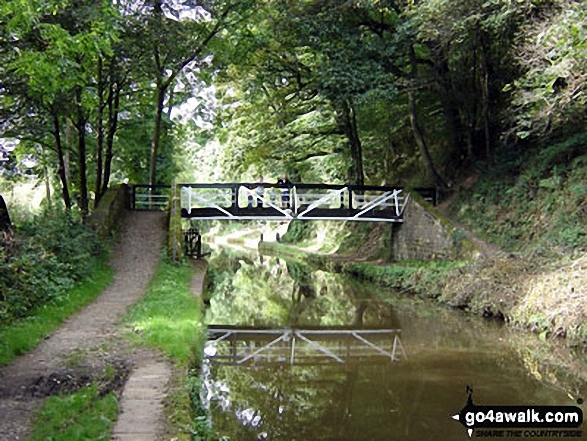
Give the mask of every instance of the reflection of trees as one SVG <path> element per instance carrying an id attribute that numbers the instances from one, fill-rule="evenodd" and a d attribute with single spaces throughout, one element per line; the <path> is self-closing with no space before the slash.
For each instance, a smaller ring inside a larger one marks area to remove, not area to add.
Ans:
<path id="1" fill-rule="evenodd" d="M 214 381 L 225 383 L 230 411 L 221 412 L 217 398 L 213 407 L 214 426 L 233 439 L 248 440 L 266 432 L 269 439 L 288 440 L 335 439 L 339 440 L 456 439 L 462 435 L 462 427 L 448 419 L 449 412 L 456 412 L 464 405 L 466 384 L 473 384 L 480 402 L 496 404 L 569 404 L 565 393 L 550 390 L 551 385 L 575 397 L 587 395 L 584 357 L 570 357 L 566 349 L 557 350 L 548 344 L 475 319 L 465 318 L 408 296 L 385 295 L 385 302 L 373 295 L 368 286 L 340 275 L 318 271 L 303 265 L 266 260 L 262 265 L 252 259 L 224 255 L 225 262 L 211 262 L 215 269 L 214 296 L 209 321 L 217 324 L 316 325 L 377 326 L 403 329 L 402 340 L 408 350 L 409 362 L 392 365 L 372 366 L 361 365 L 358 369 L 315 367 L 274 368 L 224 367 L 215 371 Z"/>
<path id="2" fill-rule="evenodd" d="M 214 367 L 212 374 L 214 381 L 221 383 L 228 392 L 226 396 L 212 397 L 210 405 L 214 430 L 218 435 L 240 440 L 257 440 L 262 433 L 268 434 L 268 439 L 289 440 L 335 439 L 339 440 L 388 439 L 395 421 L 388 423 L 390 413 L 399 411 L 399 401 L 389 380 L 392 376 L 384 374 L 389 367 L 374 367 L 378 372 L 365 371 L 357 365 L 333 367 L 318 367 L 314 366 L 280 367 L 258 369 L 247 367 Z M 227 408 L 222 405 L 227 396 L 230 403 Z M 371 424 L 372 428 L 366 428 L 364 424 Z M 372 432 L 369 437 L 365 437 L 367 432 Z"/>
<path id="3" fill-rule="evenodd" d="M 296 303 L 300 303 L 302 298 L 310 299 L 316 297 L 316 292 L 315 294 L 311 273 L 309 269 L 301 264 L 291 261 L 286 261 L 286 265 L 288 272 L 294 283 L 294 289 L 292 292 L 292 300 Z"/>
<path id="4" fill-rule="evenodd" d="M 340 274 L 333 274 L 315 270 L 301 263 L 282 260 L 278 263 L 254 259 L 249 256 L 235 255 L 222 251 L 210 259 L 213 276 L 212 302 L 207 317 L 208 323 L 268 326 L 377 326 L 381 325 L 397 327 L 398 323 L 390 306 L 374 300 L 365 287 Z"/>

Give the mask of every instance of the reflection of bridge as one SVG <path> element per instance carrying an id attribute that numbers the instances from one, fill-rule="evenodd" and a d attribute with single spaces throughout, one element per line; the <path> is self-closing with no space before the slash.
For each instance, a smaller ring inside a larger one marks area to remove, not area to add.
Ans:
<path id="1" fill-rule="evenodd" d="M 215 325 L 209 325 L 208 330 L 208 340 L 205 347 L 205 358 L 214 364 L 244 365 L 249 364 L 257 365 L 272 364 L 311 365 L 333 363 L 393 362 L 407 358 L 399 336 L 401 331 L 397 329 L 359 329 L 339 328 L 267 329 L 251 327 L 242 327 Z"/>
<path id="2" fill-rule="evenodd" d="M 404 208 L 409 197 L 400 187 L 325 185 L 327 184 L 294 184 L 286 185 L 251 183 L 229 183 L 225 184 L 180 184 L 181 214 L 183 218 L 209 220 L 341 220 L 383 222 L 402 222 Z M 167 206 L 169 197 L 170 186 L 134 185 L 132 189 L 132 207 L 136 209 L 159 209 Z M 416 189 L 428 202 L 435 203 L 435 191 L 431 189 Z"/>

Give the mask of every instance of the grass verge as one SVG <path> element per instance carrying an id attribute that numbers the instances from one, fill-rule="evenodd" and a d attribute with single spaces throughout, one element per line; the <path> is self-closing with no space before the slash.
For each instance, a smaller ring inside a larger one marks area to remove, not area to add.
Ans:
<path id="1" fill-rule="evenodd" d="M 187 365 L 193 362 L 198 348 L 202 347 L 205 337 L 200 302 L 190 293 L 191 268 L 186 265 L 176 265 L 162 260 L 145 296 L 142 301 L 132 307 L 125 321 L 132 331 L 129 336 L 133 342 L 159 349 L 178 363 L 182 365 Z"/>
<path id="2" fill-rule="evenodd" d="M 93 384 L 72 394 L 51 397 L 47 399 L 36 413 L 32 430 L 31 441 L 64 440 L 108 440 L 114 423 L 118 414 L 118 400 L 113 392 L 101 396 L 97 385 Z"/>
<path id="3" fill-rule="evenodd" d="M 187 264 L 179 265 L 168 262 L 163 258 L 150 285 L 146 295 L 141 302 L 132 307 L 125 320 L 126 324 L 132 331 L 127 334 L 134 343 L 158 349 L 167 355 L 179 366 L 174 375 L 172 389 L 167 398 L 166 406 L 170 430 L 174 432 L 170 438 L 180 441 L 193 439 L 195 417 L 192 399 L 194 392 L 194 382 L 188 374 L 188 367 L 199 364 L 199 359 L 205 339 L 205 327 L 202 322 L 202 302 L 191 293 L 190 284 L 193 271 Z"/>
<path id="4" fill-rule="evenodd" d="M 62 296 L 59 302 L 47 304 L 39 308 L 30 316 L 0 329 L 0 365 L 5 365 L 12 361 L 15 357 L 31 350 L 48 335 L 56 329 L 68 318 L 80 309 L 92 301 L 111 283 L 114 273 L 105 260 L 97 260 L 94 264 L 94 269 L 91 275 L 73 288 L 66 294 Z"/>

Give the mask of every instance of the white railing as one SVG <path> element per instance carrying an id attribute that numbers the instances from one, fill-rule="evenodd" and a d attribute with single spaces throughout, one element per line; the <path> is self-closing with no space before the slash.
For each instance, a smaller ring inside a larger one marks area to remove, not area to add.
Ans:
<path id="1" fill-rule="evenodd" d="M 399 336 L 401 331 L 396 329 L 361 330 L 355 329 L 333 330 L 315 330 L 287 329 L 267 330 L 237 329 L 215 329 L 209 331 L 209 339 L 204 348 L 205 358 L 212 363 L 237 365 L 252 364 L 283 363 L 290 364 L 348 363 L 359 360 L 385 361 L 392 362 L 407 358 Z"/>
<path id="2" fill-rule="evenodd" d="M 302 184 L 288 187 L 273 187 L 266 184 L 255 187 L 256 184 L 194 184 L 186 184 L 181 189 L 180 195 L 183 217 L 215 220 L 230 219 L 289 220 L 293 219 L 314 220 L 346 220 L 357 221 L 402 222 L 404 212 L 408 199 L 402 189 L 395 189 L 388 187 L 350 187 Z"/>

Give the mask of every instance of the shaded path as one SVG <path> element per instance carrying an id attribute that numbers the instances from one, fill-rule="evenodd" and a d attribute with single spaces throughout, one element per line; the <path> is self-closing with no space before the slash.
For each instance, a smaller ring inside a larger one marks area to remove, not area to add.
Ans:
<path id="1" fill-rule="evenodd" d="M 27 437 L 32 408 L 41 400 L 32 396 L 28 389 L 39 377 L 63 370 L 66 356 L 74 350 L 93 348 L 105 342 L 115 334 L 116 328 L 127 308 L 138 301 L 143 295 L 154 273 L 165 236 L 165 213 L 129 212 L 124 217 L 119 239 L 114 248 L 110 263 L 114 269 L 114 278 L 112 284 L 91 304 L 65 322 L 60 328 L 31 352 L 16 359 L 12 364 L 0 369 L 0 438 L 4 441 L 23 440 Z"/>

